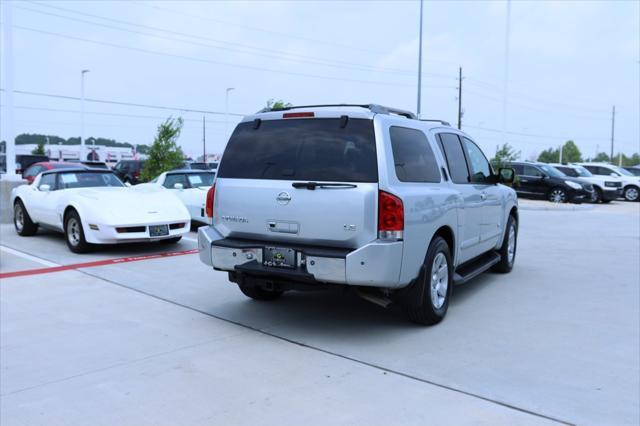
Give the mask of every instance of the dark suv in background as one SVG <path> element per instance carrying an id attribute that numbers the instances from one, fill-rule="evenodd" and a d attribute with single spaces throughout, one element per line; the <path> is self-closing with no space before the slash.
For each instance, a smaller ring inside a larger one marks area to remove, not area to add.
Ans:
<path id="1" fill-rule="evenodd" d="M 129 183 L 133 185 L 140 183 L 140 175 L 145 162 L 142 160 L 121 160 L 114 166 L 113 170 L 118 177 L 125 183 Z"/>
<path id="2" fill-rule="evenodd" d="M 583 182 L 578 179 L 567 176 L 553 167 L 545 163 L 523 162 L 512 162 L 507 165 L 515 170 L 517 177 L 513 185 L 518 195 L 534 197 L 544 198 L 552 202 L 560 203 L 571 202 L 578 203 L 591 200 L 594 189 L 590 183 Z"/>

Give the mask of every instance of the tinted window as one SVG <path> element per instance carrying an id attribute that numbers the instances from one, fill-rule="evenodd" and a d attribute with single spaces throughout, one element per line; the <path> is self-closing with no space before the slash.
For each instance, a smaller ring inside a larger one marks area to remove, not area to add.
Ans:
<path id="1" fill-rule="evenodd" d="M 471 171 L 471 178 L 472 182 L 486 182 L 487 178 L 492 174 L 490 166 L 486 158 L 478 146 L 468 138 L 464 137 L 463 138 L 464 143 L 467 150 Z"/>
<path id="2" fill-rule="evenodd" d="M 50 174 L 44 174 L 41 178 L 39 183 L 39 187 L 43 185 L 48 185 L 50 186 L 50 190 L 55 190 L 56 188 L 56 184 L 55 186 L 56 180 L 56 174 L 52 173 L 48 173 Z"/>
<path id="3" fill-rule="evenodd" d="M 440 182 L 440 174 L 434 154 L 424 133 L 418 130 L 394 126 L 390 128 L 390 136 L 395 166 L 396 175 L 400 181 L 407 182 Z"/>
<path id="4" fill-rule="evenodd" d="M 543 173 L 537 168 L 532 166 L 526 165 L 524 167 L 523 175 L 528 176 L 538 177 L 542 177 Z"/>
<path id="5" fill-rule="evenodd" d="M 578 172 L 574 169 L 569 167 L 564 167 L 556 166 L 556 168 L 566 175 L 572 177 L 576 177 L 578 176 Z"/>
<path id="6" fill-rule="evenodd" d="M 470 181 L 469 173 L 465 157 L 460 140 L 456 134 L 442 133 L 437 136 L 439 136 L 439 143 L 447 162 L 449 171 L 451 178 L 454 183 L 469 183 Z"/>
<path id="7" fill-rule="evenodd" d="M 564 174 L 553 167 L 548 165 L 543 164 L 538 167 L 545 173 L 550 176 L 559 178 L 564 177 Z"/>
<path id="8" fill-rule="evenodd" d="M 263 120 L 256 130 L 253 122 L 242 123 L 237 126 L 225 150 L 219 170 L 219 177 L 226 178 L 325 181 L 348 182 L 377 182 L 377 164 L 373 121 L 364 119 L 349 119 L 345 127 L 341 126 L 342 119 L 301 119 Z"/>
<path id="9" fill-rule="evenodd" d="M 600 174 L 598 168 L 599 167 L 586 165 L 584 167 L 590 172 L 593 174 Z"/>
<path id="10" fill-rule="evenodd" d="M 184 188 L 188 187 L 186 178 L 184 174 L 170 174 L 166 175 L 165 180 L 163 186 L 166 188 L 173 188 L 176 183 L 182 184 L 183 188 Z"/>
<path id="11" fill-rule="evenodd" d="M 23 177 L 34 177 L 44 169 L 45 168 L 39 165 L 33 165 L 28 168 L 23 175 Z"/>
<path id="12" fill-rule="evenodd" d="M 514 169 L 517 175 L 523 175 L 524 173 L 524 166 L 519 164 L 513 164 L 509 166 Z"/>

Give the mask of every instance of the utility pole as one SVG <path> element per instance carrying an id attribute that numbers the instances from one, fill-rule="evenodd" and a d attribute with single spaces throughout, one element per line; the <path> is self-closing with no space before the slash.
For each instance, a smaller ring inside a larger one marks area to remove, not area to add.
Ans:
<path id="1" fill-rule="evenodd" d="M 203 119 L 202 123 L 203 127 L 202 129 L 203 153 L 203 162 L 207 163 L 206 150 L 206 134 L 205 121 L 205 117 L 203 114 Z"/>
<path id="2" fill-rule="evenodd" d="M 461 98 L 462 100 L 462 67 L 459 67 L 459 76 L 458 80 L 459 84 L 458 89 L 458 129 L 461 129 L 462 109 L 461 104 L 462 106 Z"/>
<path id="3" fill-rule="evenodd" d="M 417 114 L 419 120 L 421 111 L 421 88 L 422 66 L 422 43 L 423 21 L 423 0 L 420 0 L 420 8 L 419 31 L 419 41 L 418 64 L 418 77 L 417 100 Z"/>
<path id="4" fill-rule="evenodd" d="M 85 149 L 84 122 L 85 100 L 85 84 L 84 80 L 85 74 L 89 72 L 88 68 L 81 71 L 81 128 L 80 143 L 81 147 L 80 152 L 80 160 L 85 160 L 84 156 L 85 154 Z"/>
<path id="5" fill-rule="evenodd" d="M 502 144 L 506 143 L 507 119 L 507 107 L 508 87 L 509 65 L 509 55 L 510 33 L 511 0 L 507 0 L 506 7 L 505 41 L 504 52 L 503 98 L 502 103 Z"/>
<path id="6" fill-rule="evenodd" d="M 5 104 L 6 108 L 1 120 L 3 129 L 5 134 L 6 148 L 5 154 L 6 164 L 6 171 L 5 178 L 11 180 L 16 178 L 16 160 L 14 127 L 13 78 L 13 55 L 12 32 L 12 0 L 5 0 L 1 2 L 3 19 L 2 74 L 4 74 Z"/>
<path id="7" fill-rule="evenodd" d="M 614 141 L 615 121 L 615 106 L 614 104 L 612 109 L 611 130 L 611 142 L 610 161 L 613 162 L 614 152 Z"/>
<path id="8" fill-rule="evenodd" d="M 225 100 L 225 132 L 224 139 L 225 146 L 228 141 L 229 136 L 228 135 L 228 117 L 229 113 L 228 109 L 229 97 L 229 92 L 235 89 L 231 87 L 227 88 L 226 87 Z"/>

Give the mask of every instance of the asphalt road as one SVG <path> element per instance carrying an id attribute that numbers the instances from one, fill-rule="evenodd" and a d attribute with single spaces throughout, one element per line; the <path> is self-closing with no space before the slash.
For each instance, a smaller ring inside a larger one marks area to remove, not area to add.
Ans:
<path id="1" fill-rule="evenodd" d="M 3 426 L 27 424 L 144 424 L 414 424 L 531 424 L 560 422 L 583 424 L 640 424 L 640 205 L 621 202 L 575 210 L 539 210 L 548 203 L 523 201 L 516 267 L 510 275 L 488 274 L 455 289 L 448 316 L 439 326 L 425 328 L 412 325 L 395 309 L 386 310 L 344 292 L 290 293 L 277 302 L 263 303 L 248 300 L 221 274 L 200 263 L 196 253 L 2 279 L 0 286 L 0 422 Z M 104 247 L 89 255 L 73 255 L 65 246 L 62 235 L 42 231 L 35 237 L 19 238 L 10 226 L 0 227 L 0 273 L 193 249 L 196 241 L 187 239 L 174 246 L 156 244 Z"/>

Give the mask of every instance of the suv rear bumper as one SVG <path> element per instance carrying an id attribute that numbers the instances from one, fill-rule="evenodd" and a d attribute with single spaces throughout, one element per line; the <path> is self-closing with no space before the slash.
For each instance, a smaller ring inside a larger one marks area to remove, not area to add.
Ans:
<path id="1" fill-rule="evenodd" d="M 391 242 L 374 241 L 358 249 L 329 248 L 313 246 L 229 238 L 225 238 L 209 225 L 198 229 L 198 241 L 199 255 L 202 262 L 218 270 L 240 273 L 247 275 L 311 283 L 326 283 L 393 288 L 400 287 L 399 281 L 402 259 L 403 241 Z M 273 246 L 290 248 L 296 251 L 296 268 L 269 267 L 263 264 L 263 248 Z"/>

